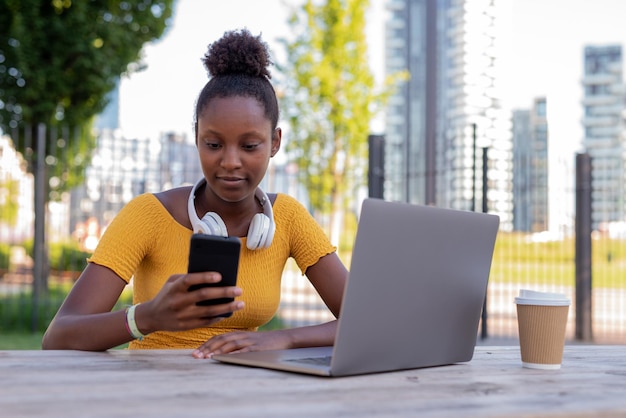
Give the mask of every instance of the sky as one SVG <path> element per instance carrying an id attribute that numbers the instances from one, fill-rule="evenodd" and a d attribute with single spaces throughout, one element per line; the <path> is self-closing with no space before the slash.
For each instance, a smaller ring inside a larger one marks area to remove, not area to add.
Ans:
<path id="1" fill-rule="evenodd" d="M 574 139 L 577 144 L 583 134 L 580 128 L 580 120 L 582 113 L 581 103 L 583 91 L 580 82 L 583 75 L 583 48 L 588 45 L 621 44 L 626 52 L 626 31 L 622 20 L 626 13 L 626 1 L 620 0 L 513 0 L 511 56 L 511 102 L 513 107 L 528 107 L 535 96 L 546 95 L 548 102 L 548 114 L 551 137 L 557 138 L 569 131 L 564 125 L 578 125 Z"/>
<path id="2" fill-rule="evenodd" d="M 217 40 L 228 30 L 247 28 L 255 35 L 260 34 L 270 48 L 273 59 L 278 62 L 284 61 L 284 51 L 277 41 L 278 37 L 289 37 L 289 28 L 287 24 L 288 5 L 301 4 L 298 0 L 178 0 L 173 24 L 159 41 L 144 47 L 144 61 L 149 67 L 145 70 L 122 79 L 120 90 L 120 125 L 127 137 L 143 137 L 164 131 L 180 131 L 192 134 L 192 123 L 195 100 L 208 78 L 200 60 L 209 44 Z M 383 27 L 382 20 L 370 18 L 370 31 L 379 34 L 370 38 L 371 56 L 382 57 Z M 373 0 L 369 16 L 381 16 L 383 11 L 381 0 Z M 379 57 L 372 65 L 377 66 L 382 78 L 383 60 Z M 276 69 L 269 69 L 275 75 Z"/>
<path id="3" fill-rule="evenodd" d="M 595 45 L 620 44 L 626 54 L 626 31 L 623 24 L 623 18 L 626 14 L 626 1 L 620 0 L 513 0 L 512 8 L 510 72 L 511 94 L 510 103 L 513 108 L 529 108 L 534 97 L 545 96 L 547 100 L 549 167 L 549 232 L 557 238 L 569 228 L 575 216 L 575 155 L 583 150 L 581 143 L 583 132 L 581 122 L 583 111 L 581 104 L 583 93 L 582 83 L 584 46 Z"/>
<path id="4" fill-rule="evenodd" d="M 586 45 L 620 44 L 626 50 L 626 31 L 623 20 L 626 15 L 626 0 L 496 0 L 510 2 L 511 9 L 507 104 L 513 109 L 529 109 L 535 97 L 546 96 L 549 128 L 550 190 L 572 189 L 575 154 L 581 150 L 582 129 L 581 120 L 583 49 Z M 200 60 L 210 43 L 220 38 L 224 31 L 246 27 L 254 34 L 260 33 L 269 46 L 275 61 L 284 61 L 284 52 L 276 39 L 290 36 L 287 22 L 288 6 L 300 4 L 302 0 L 178 0 L 173 24 L 161 39 L 145 47 L 144 56 L 147 70 L 122 79 L 120 91 L 120 125 L 127 137 L 156 137 L 162 131 L 184 132 L 191 138 L 194 105 L 197 95 L 208 79 Z M 384 48 L 385 0 L 370 0 L 371 7 L 367 17 L 367 31 L 370 67 L 380 81 L 384 75 Z M 551 219 L 572 218 L 572 195 L 560 196 L 551 193 Z"/>
<path id="5" fill-rule="evenodd" d="M 128 136 L 144 136 L 149 132 L 158 132 L 171 130 L 191 132 L 194 103 L 198 93 L 208 79 L 200 60 L 209 44 L 219 38 L 225 31 L 246 27 L 254 34 L 260 34 L 269 45 L 276 60 L 284 60 L 284 50 L 275 40 L 279 37 L 289 37 L 289 28 L 286 22 L 289 5 L 299 4 L 300 0 L 178 0 L 172 25 L 161 39 L 144 47 L 144 60 L 148 68 L 121 81 L 120 124 Z M 620 43 L 626 48 L 626 32 L 623 25 L 623 18 L 626 14 L 626 0 L 510 0 L 512 5 L 510 71 L 510 105 L 514 108 L 529 108 L 534 97 L 544 95 L 548 97 L 548 111 L 553 120 L 553 136 L 561 136 L 561 120 L 580 120 L 580 108 L 583 46 L 589 44 Z M 370 63 L 373 71 L 381 79 L 384 69 L 384 0 L 371 0 L 367 31 Z M 572 142 L 580 141 L 580 132 L 566 135 L 579 135 Z"/>

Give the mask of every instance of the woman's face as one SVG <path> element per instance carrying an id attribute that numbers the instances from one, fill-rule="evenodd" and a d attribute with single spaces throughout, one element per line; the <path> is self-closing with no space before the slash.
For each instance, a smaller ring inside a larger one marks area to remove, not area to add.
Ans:
<path id="1" fill-rule="evenodd" d="M 265 117 L 263 106 L 253 97 L 236 97 L 218 98 L 211 99 L 198 117 L 197 146 L 202 169 L 209 189 L 221 200 L 232 203 L 241 201 L 252 195 L 265 175 L 270 159 L 279 149 L 281 138 L 280 129 L 273 130 L 270 120 Z"/>

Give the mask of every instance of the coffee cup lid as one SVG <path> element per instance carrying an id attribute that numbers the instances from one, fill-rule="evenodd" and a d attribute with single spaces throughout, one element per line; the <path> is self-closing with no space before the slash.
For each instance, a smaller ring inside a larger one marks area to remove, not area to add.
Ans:
<path id="1" fill-rule="evenodd" d="M 570 301 L 565 294 L 560 293 L 542 292 L 525 289 L 521 289 L 518 297 L 515 298 L 515 303 L 525 305 L 535 305 L 558 306 L 570 306 Z"/>

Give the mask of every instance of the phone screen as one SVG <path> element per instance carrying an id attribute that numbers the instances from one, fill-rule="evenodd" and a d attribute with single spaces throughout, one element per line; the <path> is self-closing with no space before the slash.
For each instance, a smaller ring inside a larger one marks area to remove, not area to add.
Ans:
<path id="1" fill-rule="evenodd" d="M 214 271 L 218 272 L 222 275 L 222 279 L 219 283 L 210 284 L 194 285 L 189 288 L 190 291 L 203 287 L 236 286 L 241 245 L 240 239 L 236 237 L 225 237 L 203 234 L 193 234 L 191 238 L 188 266 L 188 272 L 195 272 Z M 219 298 L 198 302 L 198 305 L 211 305 L 228 303 L 234 300 L 232 298 Z M 232 313 L 226 313 L 220 316 L 229 317 Z"/>

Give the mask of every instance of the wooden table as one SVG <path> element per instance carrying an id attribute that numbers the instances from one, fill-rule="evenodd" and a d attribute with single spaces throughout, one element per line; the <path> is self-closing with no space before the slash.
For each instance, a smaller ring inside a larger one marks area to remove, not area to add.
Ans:
<path id="1" fill-rule="evenodd" d="M 198 360 L 190 357 L 190 351 L 171 350 L 147 351 L 113 350 L 102 353 L 67 351 L 0 351 L 0 417 L 153 417 L 157 416 L 240 417 L 332 417 L 395 416 L 399 417 L 588 416 L 626 416 L 626 346 L 567 345 L 565 349 L 563 365 L 560 370 L 532 370 L 521 367 L 519 347 L 477 347 L 472 362 L 440 367 L 343 378 L 326 378 L 221 364 L 211 360 Z"/>

